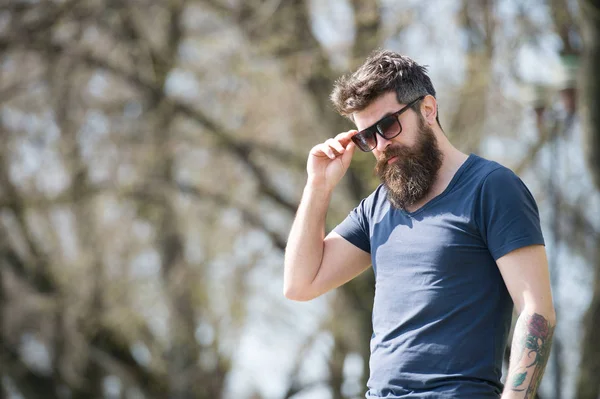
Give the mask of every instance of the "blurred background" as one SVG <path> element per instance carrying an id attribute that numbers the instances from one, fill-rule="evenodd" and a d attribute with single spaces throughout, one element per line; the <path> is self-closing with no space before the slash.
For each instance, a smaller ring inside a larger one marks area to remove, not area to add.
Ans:
<path id="1" fill-rule="evenodd" d="M 372 270 L 342 288 L 308 303 L 287 301 L 282 295 L 283 249 L 306 178 L 305 161 L 310 147 L 354 126 L 334 113 L 328 99 L 334 79 L 358 66 L 374 48 L 391 48 L 427 65 L 438 94 L 442 126 L 457 148 L 503 163 L 522 177 L 538 201 L 546 240 L 559 323 L 539 398 L 600 398 L 600 161 L 600 0 L 303 0 L 3 0 L 0 7 L 0 350 L 1 398 L 128 398 L 353 399 L 365 396 L 373 293 Z M 327 224 L 330 230 L 377 185 L 371 154 L 358 154 L 333 198 Z"/>

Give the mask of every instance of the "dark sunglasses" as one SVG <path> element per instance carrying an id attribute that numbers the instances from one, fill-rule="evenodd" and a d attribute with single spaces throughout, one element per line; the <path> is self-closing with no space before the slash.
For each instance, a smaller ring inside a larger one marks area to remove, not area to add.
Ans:
<path id="1" fill-rule="evenodd" d="M 359 149 L 365 152 L 371 152 L 377 145 L 377 134 L 388 140 L 398 136 L 402 131 L 402 127 L 399 118 L 401 114 L 410 108 L 417 102 L 423 99 L 426 96 L 422 96 L 409 103 L 401 109 L 381 119 L 373 125 L 359 132 L 351 138 L 351 139 Z"/>

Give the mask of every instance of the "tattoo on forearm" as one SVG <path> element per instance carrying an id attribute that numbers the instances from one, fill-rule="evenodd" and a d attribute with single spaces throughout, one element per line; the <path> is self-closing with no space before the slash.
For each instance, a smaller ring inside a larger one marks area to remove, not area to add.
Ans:
<path id="1" fill-rule="evenodd" d="M 536 392 L 543 375 L 544 369 L 549 356 L 554 326 L 549 323 L 545 317 L 535 313 L 525 319 L 521 325 L 515 331 L 513 354 L 510 377 L 513 380 L 509 382 L 512 391 L 525 392 L 524 399 L 533 398 Z M 515 349 L 519 353 L 514 353 Z"/>

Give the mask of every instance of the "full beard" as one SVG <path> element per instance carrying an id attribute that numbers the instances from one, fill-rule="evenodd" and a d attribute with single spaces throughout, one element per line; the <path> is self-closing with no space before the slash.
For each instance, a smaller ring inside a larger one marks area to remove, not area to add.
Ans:
<path id="1" fill-rule="evenodd" d="M 375 170 L 376 174 L 387 189 L 387 197 L 391 204 L 396 208 L 405 210 L 406 208 L 415 204 L 426 196 L 434 182 L 443 160 L 443 155 L 438 147 L 437 140 L 433 130 L 420 118 L 417 142 L 413 148 L 409 148 L 397 145 L 388 147 L 378 161 Z M 389 165 L 388 160 L 395 156 L 398 158 Z"/>

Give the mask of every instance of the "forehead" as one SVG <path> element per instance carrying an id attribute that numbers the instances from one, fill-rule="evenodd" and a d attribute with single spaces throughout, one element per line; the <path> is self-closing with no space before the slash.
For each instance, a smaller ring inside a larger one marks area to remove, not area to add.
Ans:
<path id="1" fill-rule="evenodd" d="M 395 92 L 392 91 L 382 95 L 375 100 L 366 108 L 353 114 L 354 121 L 358 130 L 362 130 L 374 124 L 386 115 L 397 111 L 401 108 L 402 104 L 398 103 Z"/>

